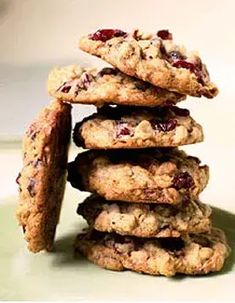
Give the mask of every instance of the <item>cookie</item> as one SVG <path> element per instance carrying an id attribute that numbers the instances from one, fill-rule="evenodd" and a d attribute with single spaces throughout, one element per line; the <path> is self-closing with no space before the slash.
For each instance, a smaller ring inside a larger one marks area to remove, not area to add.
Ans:
<path id="1" fill-rule="evenodd" d="M 184 234 L 209 232 L 211 227 L 211 221 L 210 219 L 211 211 L 210 207 L 198 201 L 189 200 L 188 202 L 178 207 L 167 204 L 150 204 L 132 203 L 117 201 L 112 203 L 94 194 L 86 199 L 83 203 L 79 204 L 77 212 L 84 217 L 90 226 L 96 230 L 109 233 L 114 232 L 119 234 L 140 237 L 145 237 L 149 238 L 154 237 L 179 237 Z"/>
<path id="2" fill-rule="evenodd" d="M 77 145 L 90 149 L 142 148 L 153 147 L 173 147 L 182 145 L 191 144 L 203 141 L 203 132 L 202 127 L 191 118 L 188 110 L 179 108 L 175 106 L 170 106 L 158 107 L 150 109 L 145 107 L 116 107 L 106 106 L 99 109 L 97 113 L 85 119 L 81 122 L 76 124 L 73 135 L 74 141 Z"/>
<path id="3" fill-rule="evenodd" d="M 23 139 L 23 167 L 17 179 L 19 186 L 19 203 L 17 209 L 17 218 L 24 231 L 26 242 L 27 240 L 29 250 L 35 253 L 43 250 L 52 251 L 54 236 L 59 218 L 66 180 L 66 172 L 68 149 L 71 133 L 71 106 L 55 99 L 48 107 L 44 108 L 38 117 L 29 127 Z"/>
<path id="4" fill-rule="evenodd" d="M 170 102 L 174 104 L 185 99 L 184 95 L 168 91 L 164 89 L 156 87 L 147 82 L 142 81 L 138 79 L 130 77 L 113 68 L 105 68 L 99 70 L 72 65 L 62 68 L 56 68 L 49 73 L 48 86 L 48 91 L 51 96 L 74 103 L 93 104 L 100 106 L 104 104 L 111 104 L 143 106 L 158 106 Z"/>
<path id="5" fill-rule="evenodd" d="M 72 186 L 81 190 L 96 193 L 108 200 L 115 200 L 135 202 L 167 203 L 172 204 L 176 204 L 188 199 L 189 196 L 195 198 L 205 187 L 208 181 L 209 175 L 209 168 L 205 165 L 201 166 L 198 158 L 188 156 L 182 151 L 173 148 L 171 149 L 163 148 L 161 149 L 120 150 L 113 150 L 105 151 L 103 150 L 89 151 L 79 154 L 74 161 L 68 164 L 68 178 Z"/>
<path id="6" fill-rule="evenodd" d="M 85 234 L 78 235 L 75 244 L 75 251 L 80 252 L 91 261 L 100 266 L 107 269 L 119 271 L 127 269 L 137 272 L 153 275 L 163 275 L 169 277 L 176 275 L 178 273 L 190 275 L 201 275 L 222 270 L 225 260 L 229 256 L 230 249 L 227 244 L 225 236 L 222 230 L 213 228 L 211 234 L 192 235 L 185 238 L 158 238 L 147 239 L 125 236 L 121 236 L 114 234 L 101 233 L 96 231 L 92 231 Z"/>
<path id="7" fill-rule="evenodd" d="M 147 34 L 136 30 L 132 33 L 127 33 L 120 30 L 107 29 L 103 29 L 81 38 L 79 45 L 81 49 L 106 61 L 124 73 L 130 76 L 136 77 L 142 80 L 162 88 L 180 93 L 199 97 L 204 96 L 208 98 L 212 98 L 216 96 L 218 92 L 217 88 L 210 80 L 207 69 L 196 52 L 189 52 L 183 47 L 175 44 L 172 39 L 172 34 L 165 30 L 159 31 L 155 34 Z"/>

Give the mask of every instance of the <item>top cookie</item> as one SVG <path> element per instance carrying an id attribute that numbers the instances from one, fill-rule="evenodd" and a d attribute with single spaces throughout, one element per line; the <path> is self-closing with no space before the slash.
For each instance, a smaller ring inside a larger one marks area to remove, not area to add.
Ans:
<path id="1" fill-rule="evenodd" d="M 210 80 L 208 71 L 198 55 L 194 52 L 188 52 L 184 47 L 174 44 L 172 38 L 172 34 L 165 30 L 158 31 L 156 34 L 145 34 L 137 30 L 129 34 L 120 30 L 107 29 L 99 30 L 92 34 L 82 37 L 79 45 L 81 49 L 89 53 L 97 56 L 108 62 L 123 72 L 131 76 L 137 77 L 143 80 L 151 83 L 157 86 L 168 90 L 199 97 L 204 96 L 208 98 L 212 98 L 216 96 L 218 92 L 217 88 Z"/>
<path id="2" fill-rule="evenodd" d="M 85 68 L 76 65 L 72 65 L 62 68 L 56 67 L 50 72 L 48 80 L 48 91 L 51 96 L 74 103 L 94 104 L 98 106 L 109 103 L 123 105 L 148 106 L 159 106 L 170 102 L 174 104 L 186 98 L 184 95 L 168 91 L 164 89 L 156 87 L 147 82 L 134 78 L 128 76 L 113 68 L 104 68 L 100 70 Z"/>
<path id="3" fill-rule="evenodd" d="M 19 186 L 19 203 L 17 209 L 17 218 L 24 231 L 29 250 L 33 252 L 38 252 L 42 250 L 46 250 L 50 251 L 52 249 L 55 232 L 59 217 L 62 199 L 64 194 L 68 149 L 71 133 L 71 105 L 55 100 L 47 107 L 43 109 L 39 116 L 29 127 L 23 139 L 23 167 L 17 179 Z"/>

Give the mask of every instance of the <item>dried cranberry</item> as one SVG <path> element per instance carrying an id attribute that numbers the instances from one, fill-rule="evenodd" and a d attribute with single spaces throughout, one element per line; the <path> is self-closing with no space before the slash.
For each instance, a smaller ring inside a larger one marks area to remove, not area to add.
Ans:
<path id="1" fill-rule="evenodd" d="M 166 121 L 151 120 L 150 122 L 153 127 L 154 128 L 158 131 L 166 132 L 174 130 L 177 125 L 177 120 L 173 119 L 170 119 Z"/>
<path id="2" fill-rule="evenodd" d="M 187 172 L 182 172 L 178 174 L 173 178 L 172 184 L 173 182 L 173 187 L 177 189 L 178 190 L 183 188 L 188 189 L 194 186 L 194 181 L 190 174 Z"/>
<path id="3" fill-rule="evenodd" d="M 103 68 L 102 71 L 101 69 L 97 75 L 97 77 L 101 77 L 105 75 L 116 75 L 118 71 L 116 69 L 107 67 L 108 68 Z"/>
<path id="4" fill-rule="evenodd" d="M 69 93 L 70 90 L 72 86 L 71 85 L 67 85 L 65 82 L 59 89 L 62 93 Z"/>
<path id="5" fill-rule="evenodd" d="M 193 73 L 195 74 L 198 80 L 201 84 L 204 84 L 203 74 L 202 69 L 202 65 L 201 63 L 197 64 L 195 64 L 188 62 L 184 60 L 176 60 L 172 65 L 177 68 L 184 68 L 188 69 Z"/>
<path id="6" fill-rule="evenodd" d="M 183 68 L 188 69 L 192 72 L 194 72 L 195 69 L 195 65 L 192 63 L 188 62 L 184 60 L 178 60 L 174 62 L 173 65 L 174 67 L 179 68 Z"/>
<path id="7" fill-rule="evenodd" d="M 35 186 L 36 183 L 34 179 L 30 178 L 29 184 L 27 188 L 28 191 L 31 197 L 34 197 L 36 195 Z"/>
<path id="8" fill-rule="evenodd" d="M 93 34 L 90 34 L 89 37 L 92 41 L 93 40 L 105 42 L 115 37 L 125 36 L 126 34 L 127 33 L 123 31 L 118 29 L 102 29 L 97 31 Z"/>
<path id="9" fill-rule="evenodd" d="M 131 136 L 133 135 L 133 131 L 130 128 L 127 122 L 118 122 L 117 125 L 117 129 L 116 134 L 117 138 L 119 138 L 123 136 L 127 136 L 127 135 Z"/>
<path id="10" fill-rule="evenodd" d="M 87 90 L 91 83 L 94 79 L 94 76 L 85 72 L 85 73 L 82 74 L 80 81 L 79 85 L 78 83 L 79 88 L 82 88 Z"/>
<path id="11" fill-rule="evenodd" d="M 168 31 L 170 30 L 161 30 L 157 32 L 157 36 L 161 38 L 163 40 L 172 40 L 172 34 Z"/>
<path id="12" fill-rule="evenodd" d="M 190 113 L 188 109 L 185 109 L 174 106 L 170 106 L 172 107 L 169 107 L 172 112 L 176 115 L 178 116 L 182 116 L 186 117 L 189 116 Z"/>

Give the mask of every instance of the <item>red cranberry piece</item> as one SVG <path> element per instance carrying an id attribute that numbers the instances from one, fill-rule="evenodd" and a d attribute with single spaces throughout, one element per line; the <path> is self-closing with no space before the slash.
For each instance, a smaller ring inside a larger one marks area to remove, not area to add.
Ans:
<path id="1" fill-rule="evenodd" d="M 81 77 L 81 82 L 79 86 L 81 88 L 83 88 L 87 90 L 91 83 L 94 79 L 94 78 L 91 74 L 85 73 L 83 73 Z"/>
<path id="2" fill-rule="evenodd" d="M 69 93 L 70 90 L 72 86 L 71 85 L 67 85 L 66 83 L 64 84 L 63 84 L 62 88 L 61 86 L 59 90 L 63 93 Z"/>
<path id="3" fill-rule="evenodd" d="M 172 34 L 168 31 L 170 30 L 161 30 L 157 32 L 157 36 L 161 38 L 163 40 L 172 40 Z"/>
<path id="4" fill-rule="evenodd" d="M 118 71 L 116 69 L 107 67 L 108 68 L 103 68 L 102 71 L 101 69 L 97 75 L 97 77 L 101 77 L 105 75 L 116 75 Z"/>
<path id="5" fill-rule="evenodd" d="M 174 114 L 178 116 L 182 116 L 186 117 L 189 116 L 190 112 L 188 109 L 185 109 L 174 106 L 171 106 L 170 109 Z"/>
<path id="6" fill-rule="evenodd" d="M 193 73 L 195 74 L 198 80 L 201 84 L 204 84 L 203 74 L 202 69 L 202 65 L 200 61 L 199 64 L 195 64 L 188 62 L 184 60 L 178 60 L 173 63 L 173 66 L 177 68 L 184 68 L 188 69 Z"/>
<path id="7" fill-rule="evenodd" d="M 173 119 L 170 119 L 166 121 L 162 121 L 152 120 L 151 123 L 153 127 L 154 128 L 158 131 L 162 132 L 166 132 L 171 131 L 175 129 L 177 125 L 177 120 Z"/>
<path id="8" fill-rule="evenodd" d="M 173 63 L 173 66 L 177 68 L 184 68 L 188 69 L 192 72 L 194 72 L 195 68 L 195 65 L 192 63 L 188 62 L 184 60 L 177 60 L 177 61 Z"/>
<path id="9" fill-rule="evenodd" d="M 188 62 L 184 60 L 177 60 L 177 61 L 173 63 L 173 66 L 178 68 L 182 68 L 189 69 L 189 70 L 197 75 L 200 71 L 199 66 L 198 66 L 195 64 Z"/>
<path id="10" fill-rule="evenodd" d="M 188 189 L 194 186 L 194 181 L 190 174 L 187 172 L 182 172 L 178 174 L 173 178 L 172 184 L 173 182 L 173 187 L 177 189 L 178 190 L 184 188 L 184 189 Z"/>
<path id="11" fill-rule="evenodd" d="M 102 29 L 97 31 L 93 34 L 90 34 L 89 37 L 92 41 L 93 40 L 105 42 L 115 37 L 125 36 L 126 34 L 127 33 L 123 31 L 118 29 Z"/>
<path id="12" fill-rule="evenodd" d="M 34 179 L 31 178 L 29 182 L 29 184 L 27 188 L 28 191 L 31 197 L 34 197 L 36 194 L 35 188 L 35 184 L 36 184 Z"/>
<path id="13" fill-rule="evenodd" d="M 127 135 L 131 136 L 133 135 L 133 131 L 130 128 L 127 122 L 118 122 L 117 125 L 117 129 L 116 134 L 117 138 L 119 138 L 123 136 L 127 136 Z"/>

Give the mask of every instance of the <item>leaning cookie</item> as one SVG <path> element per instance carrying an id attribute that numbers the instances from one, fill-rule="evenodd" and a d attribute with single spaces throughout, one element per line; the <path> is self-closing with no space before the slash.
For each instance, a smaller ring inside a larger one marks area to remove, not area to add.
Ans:
<path id="1" fill-rule="evenodd" d="M 127 33 L 120 30 L 107 29 L 99 30 L 92 34 L 82 37 L 79 44 L 81 49 L 91 54 L 99 57 L 111 64 L 123 72 L 130 76 L 136 77 L 162 88 L 180 93 L 198 97 L 203 96 L 208 98 L 212 98 L 216 96 L 218 92 L 217 87 L 210 81 L 209 74 L 205 66 L 196 52 L 189 52 L 183 47 L 175 44 L 172 39 L 172 34 L 165 30 L 158 31 L 156 34 L 146 34 L 136 30 L 132 33 Z"/>
<path id="2" fill-rule="evenodd" d="M 73 134 L 74 141 L 78 146 L 82 146 L 89 149 L 105 149 L 128 148 L 167 147 L 172 147 L 189 144 L 197 143 L 203 141 L 203 131 L 201 126 L 193 120 L 187 109 L 182 109 L 175 106 L 156 107 L 151 109 L 139 107 L 122 107 L 118 106 L 115 108 L 108 105 L 97 110 L 97 113 L 85 119 L 81 122 L 76 124 Z"/>
<path id="3" fill-rule="evenodd" d="M 178 207 L 167 204 L 150 204 L 132 203 L 117 201 L 112 203 L 94 194 L 86 199 L 83 203 L 79 204 L 77 212 L 84 217 L 90 226 L 96 230 L 109 233 L 114 232 L 119 234 L 140 237 L 145 237 L 149 238 L 154 237 L 179 237 L 182 235 L 192 233 L 190 234 L 209 232 L 211 227 L 211 221 L 210 219 L 211 211 L 210 207 L 198 201 L 190 200 Z"/>
<path id="4" fill-rule="evenodd" d="M 51 96 L 74 103 L 93 104 L 100 106 L 104 104 L 117 104 L 124 105 L 147 106 L 157 106 L 166 104 L 167 102 L 176 103 L 186 98 L 184 95 L 162 89 L 154 86 L 149 83 L 126 75 L 114 68 L 104 68 L 100 70 L 85 68 L 76 65 L 72 65 L 62 68 L 58 67 L 52 70 L 48 79 L 48 91 Z"/>
<path id="5" fill-rule="evenodd" d="M 27 240 L 29 250 L 33 252 L 38 252 L 42 250 L 50 251 L 53 246 L 53 242 L 57 223 L 58 223 L 65 185 L 68 149 L 71 133 L 71 106 L 56 100 L 47 107 L 43 109 L 39 116 L 29 127 L 23 139 L 23 168 L 19 174 L 17 181 L 19 185 L 19 203 L 17 209 L 17 218 L 24 231 L 26 242 Z"/>
<path id="6" fill-rule="evenodd" d="M 73 187 L 86 191 L 98 194 L 108 200 L 115 200 L 135 202 L 168 203 L 175 204 L 182 202 L 188 196 L 196 198 L 200 192 L 204 189 L 207 184 L 209 176 L 209 168 L 205 165 L 201 166 L 198 158 L 188 156 L 182 151 L 175 149 L 161 148 L 163 149 L 117 150 L 111 150 L 107 151 L 101 150 L 96 150 L 84 152 L 79 154 L 74 161 L 68 164 L 68 179 Z"/>
<path id="7" fill-rule="evenodd" d="M 125 236 L 121 236 L 114 234 L 101 233 L 96 231 L 92 231 L 85 234 L 78 235 L 75 244 L 75 251 L 80 252 L 91 261 L 100 266 L 107 269 L 119 271 L 127 269 L 137 272 L 153 275 L 163 275 L 169 277 L 173 276 L 179 273 L 190 275 L 200 275 L 221 270 L 230 251 L 223 231 L 213 227 L 211 234 L 190 235 L 184 239 L 180 238 L 173 238 L 147 239 Z"/>

